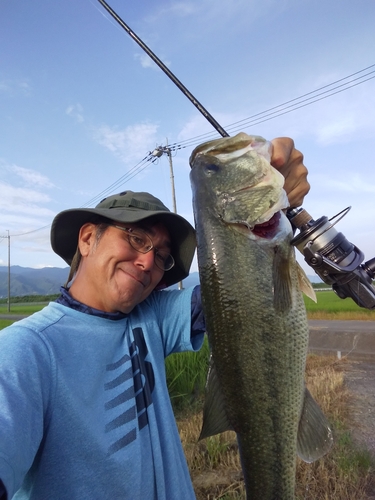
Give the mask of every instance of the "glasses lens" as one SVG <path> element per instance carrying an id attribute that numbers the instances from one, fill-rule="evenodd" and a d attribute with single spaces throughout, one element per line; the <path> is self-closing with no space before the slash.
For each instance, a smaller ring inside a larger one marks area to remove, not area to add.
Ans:
<path id="1" fill-rule="evenodd" d="M 150 251 L 153 247 L 152 241 L 149 236 L 145 233 L 142 233 L 137 231 L 133 231 L 127 230 L 128 234 L 128 237 L 130 245 L 136 250 L 142 253 L 146 253 Z"/>
<path id="2" fill-rule="evenodd" d="M 166 253 L 157 251 L 155 255 L 155 263 L 158 267 L 164 271 L 167 271 L 171 269 L 174 265 L 175 264 L 174 259 L 171 254 Z"/>
<path id="3" fill-rule="evenodd" d="M 116 225 L 113 226 L 126 232 L 128 237 L 128 241 L 132 248 L 136 250 L 141 253 L 147 253 L 154 248 L 151 238 L 145 233 L 141 231 L 135 230 L 131 228 L 126 228 Z M 166 252 L 159 251 L 155 249 L 155 263 L 160 270 L 166 271 L 170 270 L 175 264 L 174 257 L 173 259 L 172 255 Z"/>

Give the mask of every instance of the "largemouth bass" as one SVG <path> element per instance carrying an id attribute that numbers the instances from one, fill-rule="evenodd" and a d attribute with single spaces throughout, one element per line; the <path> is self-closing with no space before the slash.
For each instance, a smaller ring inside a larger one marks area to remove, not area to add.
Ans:
<path id="1" fill-rule="evenodd" d="M 311 284 L 295 260 L 294 249 L 290 243 L 292 236 L 291 226 L 282 209 L 288 206 L 287 197 L 283 188 L 284 178 L 270 164 L 270 143 L 259 137 L 252 137 L 240 132 L 236 137 L 219 139 L 202 144 L 194 150 L 190 158 L 194 213 L 197 236 L 197 247 L 202 299 L 213 362 L 208 376 L 202 433 L 202 438 L 230 429 L 236 431 L 248 500 L 291 500 L 295 498 L 296 452 L 307 462 L 312 462 L 326 453 L 332 444 L 332 432 L 325 417 L 305 387 L 304 376 L 308 344 L 308 326 L 301 286 L 313 294 Z"/>

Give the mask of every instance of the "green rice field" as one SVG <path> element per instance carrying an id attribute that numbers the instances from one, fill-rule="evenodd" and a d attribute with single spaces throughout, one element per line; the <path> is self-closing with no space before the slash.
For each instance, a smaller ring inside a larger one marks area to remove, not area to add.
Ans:
<path id="1" fill-rule="evenodd" d="M 371 320 L 375 321 L 375 310 L 370 310 L 360 307 L 350 298 L 342 299 L 337 296 L 332 290 L 328 291 L 316 291 L 317 302 L 316 303 L 304 296 L 305 303 L 309 319 L 326 319 L 349 320 Z"/>
<path id="2" fill-rule="evenodd" d="M 0 305 L 0 314 L 30 315 L 31 314 L 40 310 L 48 304 L 46 303 L 29 303 L 27 304 L 17 304 L 11 305 L 10 309 L 10 313 L 8 313 L 8 310 L 7 305 Z"/>
<path id="3" fill-rule="evenodd" d="M 328 314 L 332 315 L 332 319 L 354 319 L 375 320 L 375 310 L 367 310 L 356 305 L 353 300 L 349 298 L 345 299 L 341 299 L 331 290 L 329 291 L 320 291 L 316 292 L 317 300 L 317 304 L 305 296 L 305 304 L 310 319 L 320 319 L 316 317 L 320 314 L 324 316 Z M 17 303 L 13 304 L 11 302 L 10 314 L 16 314 L 29 315 L 43 308 L 48 302 L 28 303 Z M 8 314 L 7 304 L 0 304 L 0 314 Z M 327 319 L 323 317 L 321 319 Z"/>
<path id="4" fill-rule="evenodd" d="M 352 299 L 341 299 L 332 291 L 316 291 L 317 303 L 306 297 L 304 297 L 309 320 L 310 319 L 345 320 L 354 320 L 375 321 L 375 310 L 367 310 L 356 305 Z M 29 315 L 42 309 L 49 302 L 27 303 L 17 303 L 13 304 L 11 302 L 10 314 L 19 315 Z M 8 319 L 0 319 L 0 329 L 5 328 L 15 321 Z M 0 304 L 0 314 L 9 314 L 7 304 Z"/>

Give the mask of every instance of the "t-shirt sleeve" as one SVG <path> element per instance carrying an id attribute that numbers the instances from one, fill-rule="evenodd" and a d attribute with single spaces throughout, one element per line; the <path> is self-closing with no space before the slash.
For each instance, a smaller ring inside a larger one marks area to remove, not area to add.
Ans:
<path id="1" fill-rule="evenodd" d="M 0 332 L 0 478 L 4 485 L 10 499 L 21 485 L 25 475 L 32 465 L 43 435 L 43 429 L 47 425 L 49 404 L 53 382 L 50 353 L 47 345 L 38 333 L 24 327 L 14 324 Z"/>
<path id="2" fill-rule="evenodd" d="M 192 299 L 193 288 L 189 288 L 182 290 L 164 291 L 154 292 L 152 299 L 154 302 L 153 307 L 155 307 L 160 329 L 163 338 L 165 357 L 174 352 L 189 351 L 196 351 L 200 349 L 204 338 L 204 333 L 191 336 L 192 316 L 191 297 Z"/>

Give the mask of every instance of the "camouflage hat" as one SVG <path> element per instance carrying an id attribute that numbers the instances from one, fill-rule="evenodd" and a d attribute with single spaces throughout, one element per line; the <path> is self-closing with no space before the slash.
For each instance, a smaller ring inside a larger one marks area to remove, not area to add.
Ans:
<path id="1" fill-rule="evenodd" d="M 65 210 L 56 215 L 53 221 L 51 231 L 51 248 L 70 265 L 77 248 L 80 228 L 86 223 L 96 221 L 99 216 L 121 223 L 136 223 L 155 216 L 156 221 L 162 223 L 170 233 L 172 247 L 171 252 L 175 261 L 175 266 L 170 270 L 165 272 L 162 282 L 164 286 L 169 286 L 180 281 L 188 276 L 196 245 L 195 231 L 189 222 L 182 217 L 170 211 L 160 200 L 148 193 L 141 192 L 126 191 L 103 199 L 95 208 L 82 208 Z"/>

